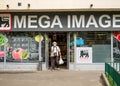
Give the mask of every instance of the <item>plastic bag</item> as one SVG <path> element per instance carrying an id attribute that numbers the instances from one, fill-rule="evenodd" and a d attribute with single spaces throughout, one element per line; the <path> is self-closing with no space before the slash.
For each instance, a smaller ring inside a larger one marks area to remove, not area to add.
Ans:
<path id="1" fill-rule="evenodd" d="M 64 64 L 64 62 L 62 58 L 60 56 L 59 63 L 60 64 Z"/>

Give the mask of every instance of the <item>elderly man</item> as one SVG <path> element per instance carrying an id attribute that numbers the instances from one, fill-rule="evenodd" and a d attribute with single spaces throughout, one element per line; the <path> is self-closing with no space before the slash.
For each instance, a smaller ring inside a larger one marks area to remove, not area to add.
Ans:
<path id="1" fill-rule="evenodd" d="M 58 45 L 57 47 L 57 42 L 53 42 L 53 46 L 51 48 L 51 57 L 50 55 L 51 59 L 51 69 L 54 69 L 55 71 L 55 66 L 56 66 L 58 70 L 59 68 L 59 58 L 61 55 L 60 49 Z"/>

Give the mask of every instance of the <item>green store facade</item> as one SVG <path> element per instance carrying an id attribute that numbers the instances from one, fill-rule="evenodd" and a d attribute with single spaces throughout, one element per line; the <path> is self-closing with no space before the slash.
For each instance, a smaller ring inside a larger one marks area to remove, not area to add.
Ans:
<path id="1" fill-rule="evenodd" d="M 65 69 L 72 70 L 103 70 L 104 68 L 104 63 L 107 62 L 114 62 L 120 61 L 120 41 L 119 43 L 120 35 L 119 36 L 120 32 L 119 33 L 120 27 L 120 12 L 116 11 L 107 11 L 109 12 L 103 11 L 98 12 L 94 11 L 82 12 L 77 11 L 75 12 L 5 12 L 7 13 L 1 12 L 0 15 L 0 70 L 36 70 L 40 68 L 42 70 L 46 70 L 50 68 L 50 48 L 52 45 L 52 41 L 56 41 L 60 47 L 64 64 L 60 65 L 60 67 Z"/>

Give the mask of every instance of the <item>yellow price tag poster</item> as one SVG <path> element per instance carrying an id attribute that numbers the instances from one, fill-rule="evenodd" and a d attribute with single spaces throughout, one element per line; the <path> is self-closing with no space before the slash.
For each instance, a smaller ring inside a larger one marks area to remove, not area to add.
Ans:
<path id="1" fill-rule="evenodd" d="M 43 36 L 42 35 L 39 35 L 35 36 L 35 41 L 37 41 L 38 42 L 43 40 Z"/>

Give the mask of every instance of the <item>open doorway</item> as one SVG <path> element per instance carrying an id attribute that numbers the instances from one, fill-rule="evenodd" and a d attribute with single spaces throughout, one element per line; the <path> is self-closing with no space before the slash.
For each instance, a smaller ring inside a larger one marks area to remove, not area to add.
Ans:
<path id="1" fill-rule="evenodd" d="M 62 68 L 66 69 L 67 67 L 67 33 L 65 32 L 50 32 L 49 34 L 48 32 L 49 42 L 49 69 L 51 66 L 50 58 L 50 54 L 52 43 L 52 42 L 56 41 L 58 46 L 60 47 L 62 58 L 64 60 L 64 64 L 58 66 L 61 68 Z"/>

